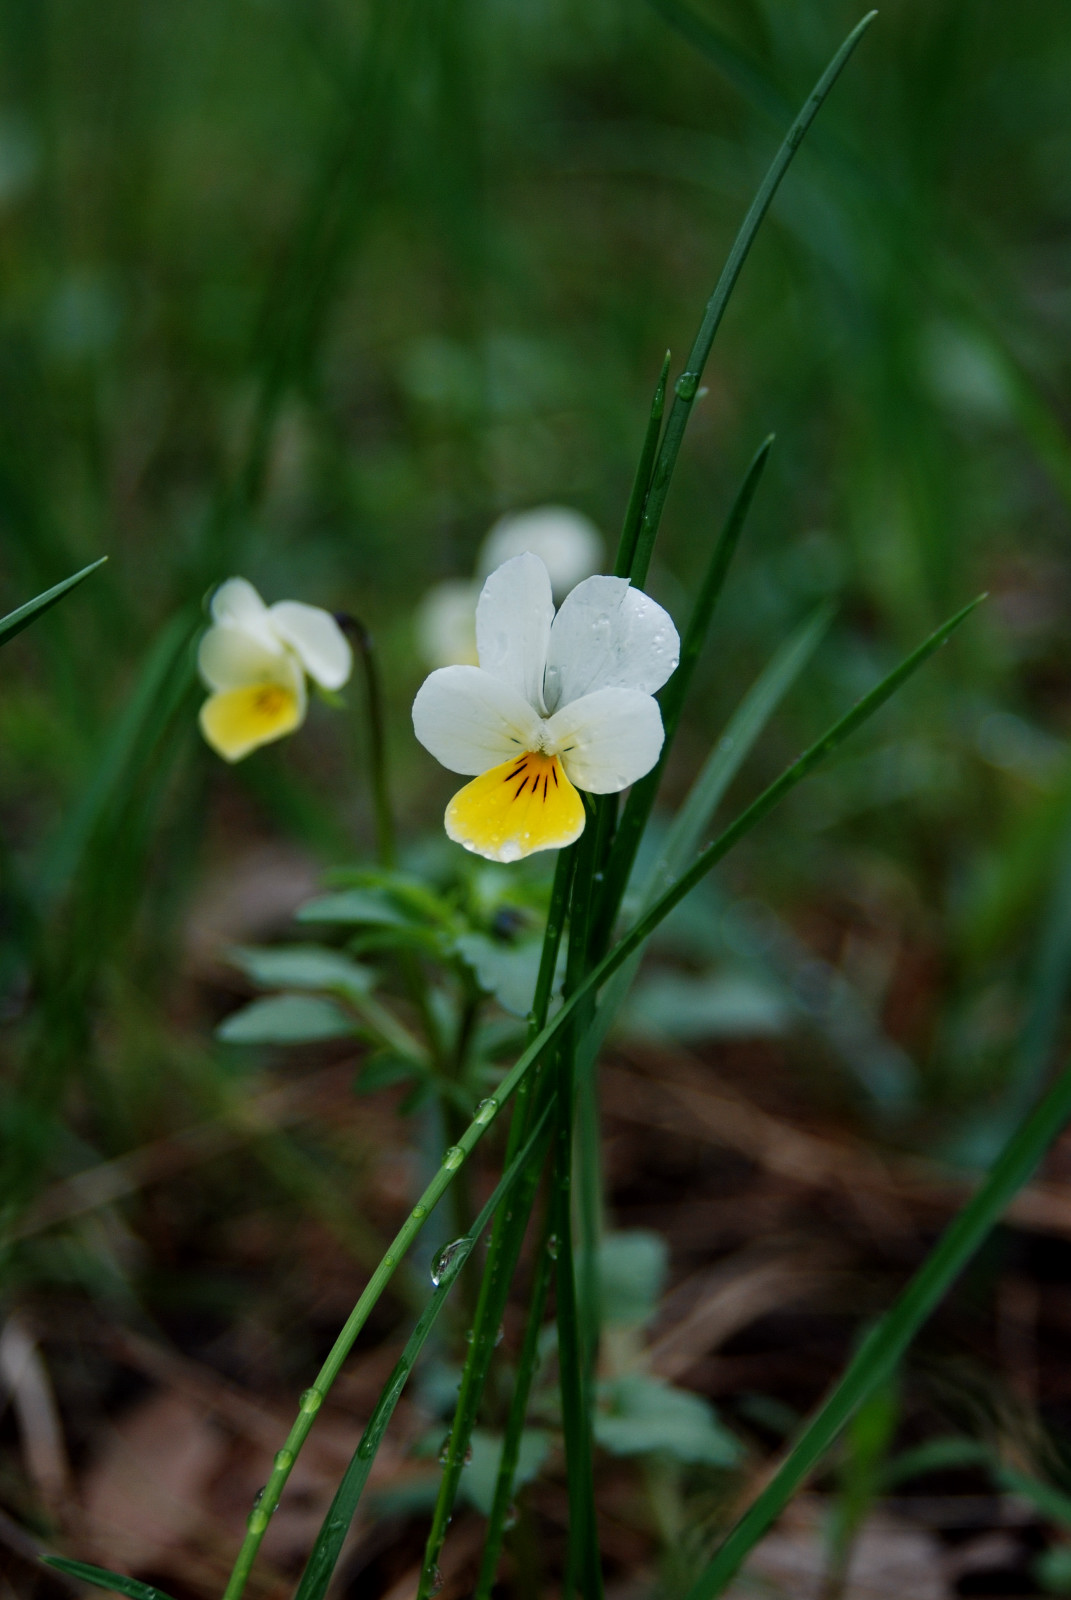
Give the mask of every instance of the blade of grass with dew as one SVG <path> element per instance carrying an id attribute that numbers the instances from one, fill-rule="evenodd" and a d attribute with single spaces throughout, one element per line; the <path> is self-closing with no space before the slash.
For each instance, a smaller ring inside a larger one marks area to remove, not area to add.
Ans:
<path id="1" fill-rule="evenodd" d="M 529 1164 L 549 1126 L 549 1105 L 537 1122 L 525 1144 L 509 1165 L 465 1237 L 452 1246 L 450 1260 L 380 1395 L 323 1522 L 297 1590 L 294 1600 L 320 1600 L 327 1588 L 369 1475 L 380 1443 L 412 1369 L 443 1308 L 454 1283 L 483 1232 Z"/>
<path id="2" fill-rule="evenodd" d="M 686 869 L 727 790 L 785 694 L 789 691 L 824 637 L 832 617 L 832 606 L 823 605 L 785 642 L 744 697 L 708 757 L 674 819 L 639 896 L 639 909 L 644 911 Z M 639 951 L 616 973 L 607 985 L 583 1041 L 580 1075 L 590 1075 L 600 1046 L 628 992 L 643 955 Z"/>
<path id="3" fill-rule="evenodd" d="M 644 944 L 661 922 L 704 876 L 800 782 L 885 704 L 948 639 L 983 599 L 981 595 L 948 619 L 771 783 L 699 857 L 599 962 L 564 1001 L 556 1015 L 527 1046 L 489 1100 L 484 1101 L 457 1144 L 444 1153 L 443 1162 L 402 1225 L 343 1326 L 311 1387 L 303 1393 L 298 1416 L 286 1440 L 286 1464 L 277 1463 L 257 1507 L 266 1514 L 248 1532 L 223 1600 L 237 1600 L 283 1486 L 323 1400 L 345 1362 L 370 1313 L 456 1173 L 531 1070 L 570 1023 L 581 1006 Z"/>
<path id="4" fill-rule="evenodd" d="M 778 1471 L 689 1590 L 687 1600 L 713 1600 L 731 1580 L 746 1557 L 820 1461 L 861 1402 L 892 1373 L 917 1332 L 988 1235 L 1007 1205 L 1032 1175 L 1045 1152 L 1071 1117 L 1071 1069 L 1067 1069 L 1010 1141 L 974 1197 L 957 1216 L 894 1305 L 868 1334 L 835 1388 L 793 1446 Z"/>
<path id="5" fill-rule="evenodd" d="M 68 1575 L 105 1590 L 125 1596 L 130 1600 L 171 1600 L 170 1596 L 156 1585 L 152 1585 L 93 1565 L 57 1556 L 47 1555 L 40 1558 L 44 1564 Z"/>
<path id="6" fill-rule="evenodd" d="M 675 397 L 664 431 L 630 571 L 631 582 L 641 587 L 645 580 L 654 543 L 684 435 L 708 356 L 730 297 L 759 228 L 783 178 L 814 119 L 877 12 L 873 10 L 855 26 L 831 60 L 786 135 L 741 226 L 705 312 L 684 369 L 674 386 Z"/>
<path id="7" fill-rule="evenodd" d="M 496 1213 L 479 1292 L 442 1474 L 425 1549 L 421 1582 L 430 1582 L 451 1519 L 472 1434 L 477 1419 L 506 1302 L 537 1191 L 538 1172 L 517 1193 L 509 1210 Z M 529 1042 L 539 1034 L 546 1022 L 558 953 L 568 910 L 578 852 L 575 846 L 558 854 L 528 1032 Z M 533 1074 L 526 1077 L 518 1089 L 511 1122 L 505 1160 L 508 1166 L 525 1135 L 535 1111 Z"/>
<path id="8" fill-rule="evenodd" d="M 738 544 L 773 443 L 771 434 L 754 455 L 716 542 L 682 641 L 679 665 L 659 697 L 665 738 L 658 762 L 650 772 L 633 785 L 606 864 L 603 889 L 596 915 L 596 939 L 608 942 L 679 725 L 683 706 Z"/>
<path id="9" fill-rule="evenodd" d="M 41 616 L 107 561 L 105 555 L 0 619 L 0 645 L 7 643 L 36 619 Z"/>

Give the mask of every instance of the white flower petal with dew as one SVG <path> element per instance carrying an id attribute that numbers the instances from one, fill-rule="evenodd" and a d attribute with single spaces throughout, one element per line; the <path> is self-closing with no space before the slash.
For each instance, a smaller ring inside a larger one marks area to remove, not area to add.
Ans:
<path id="1" fill-rule="evenodd" d="M 273 630 L 297 655 L 306 673 L 325 690 L 336 690 L 346 683 L 352 671 L 352 653 L 350 645 L 334 617 L 324 609 L 296 601 L 282 601 L 271 606 L 268 613 Z"/>
<path id="2" fill-rule="evenodd" d="M 289 682 L 296 666 L 282 642 L 270 636 L 266 643 L 256 634 L 228 624 L 217 623 L 205 632 L 198 647 L 198 667 L 201 677 L 210 689 L 221 691 L 276 679 Z"/>
<path id="3" fill-rule="evenodd" d="M 679 663 L 680 636 L 667 612 L 641 591 L 632 588 L 626 578 L 594 576 L 579 584 L 564 601 L 551 627 L 544 688 L 545 703 L 550 711 L 603 688 L 631 688 L 649 695 L 662 687 Z"/>
<path id="4" fill-rule="evenodd" d="M 544 726 L 548 749 L 557 751 L 568 779 L 579 789 L 592 793 L 616 793 L 646 774 L 658 759 L 665 738 L 659 707 L 652 697 L 635 689 L 611 687 L 599 689 L 561 708 Z"/>
<path id="5" fill-rule="evenodd" d="M 214 623 L 241 630 L 270 648 L 275 638 L 267 607 L 254 586 L 245 579 L 234 577 L 224 582 L 213 594 L 210 607 Z"/>
<path id="6" fill-rule="evenodd" d="M 565 595 L 574 585 L 597 569 L 603 554 L 603 539 L 594 523 L 581 513 L 569 507 L 549 505 L 501 517 L 491 528 L 478 554 L 477 571 L 481 576 L 489 574 L 510 559 L 527 552 L 538 556 L 546 566 L 555 597 Z"/>
<path id="7" fill-rule="evenodd" d="M 412 715 L 416 737 L 444 767 L 461 774 L 476 775 L 519 754 L 541 747 L 542 719 L 529 702 L 508 683 L 479 668 L 461 665 L 438 669 L 427 678 L 415 698 Z"/>
<path id="8" fill-rule="evenodd" d="M 554 614 L 550 583 L 544 564 L 532 554 L 523 554 L 506 563 L 486 579 L 476 608 L 476 633 L 479 664 L 484 671 L 509 684 L 537 711 L 543 713 L 543 682 L 551 624 Z"/>

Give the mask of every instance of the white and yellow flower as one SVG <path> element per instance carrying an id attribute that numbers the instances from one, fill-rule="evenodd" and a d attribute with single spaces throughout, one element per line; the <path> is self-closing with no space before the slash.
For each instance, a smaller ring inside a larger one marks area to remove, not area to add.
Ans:
<path id="1" fill-rule="evenodd" d="M 585 811 L 578 789 L 597 794 L 618 792 L 648 772 L 658 759 L 664 737 L 660 711 L 653 696 L 675 669 L 679 656 L 678 633 L 666 611 L 623 578 L 593 576 L 576 585 L 555 615 L 550 578 L 543 562 L 530 552 L 506 561 L 484 583 L 476 610 L 478 666 L 454 665 L 432 672 L 418 693 L 412 710 L 418 740 L 449 770 L 477 776 L 450 800 L 445 820 L 448 837 L 490 860 L 507 861 L 572 843 L 584 829 Z"/>
<path id="2" fill-rule="evenodd" d="M 547 568 L 555 601 L 561 600 L 579 582 L 596 571 L 605 551 L 602 536 L 593 522 L 582 513 L 566 506 L 549 505 L 503 516 L 492 525 L 477 554 L 475 580 L 447 580 L 433 586 L 424 597 L 416 613 L 416 638 L 422 657 L 432 667 L 477 663 L 474 613 L 483 579 L 509 559 L 527 552 L 538 556 Z"/>
<path id="3" fill-rule="evenodd" d="M 352 669 L 352 650 L 339 625 L 328 611 L 296 601 L 282 601 L 268 607 L 248 580 L 232 577 L 215 592 L 210 606 L 213 624 L 200 639 L 198 669 L 211 694 L 200 711 L 200 728 L 209 745 L 227 761 L 236 762 L 260 746 L 293 732 L 304 720 L 307 703 L 305 675 L 326 690 L 337 690 L 346 682 Z"/>

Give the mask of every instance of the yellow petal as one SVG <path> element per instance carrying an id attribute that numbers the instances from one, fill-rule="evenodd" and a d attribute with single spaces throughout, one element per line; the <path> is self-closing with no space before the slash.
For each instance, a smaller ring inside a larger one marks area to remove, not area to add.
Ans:
<path id="1" fill-rule="evenodd" d="M 304 707 L 297 692 L 284 684 L 261 683 L 213 694 L 203 705 L 200 714 L 201 730 L 209 745 L 228 762 L 236 762 L 261 745 L 284 736 L 299 726 L 303 718 Z"/>
<path id="2" fill-rule="evenodd" d="M 461 789 L 446 808 L 445 825 L 448 836 L 471 851 L 494 861 L 512 862 L 539 850 L 559 848 L 571 843 L 584 831 L 585 813 L 581 797 L 565 775 L 558 757 L 528 752 L 488 770 Z"/>

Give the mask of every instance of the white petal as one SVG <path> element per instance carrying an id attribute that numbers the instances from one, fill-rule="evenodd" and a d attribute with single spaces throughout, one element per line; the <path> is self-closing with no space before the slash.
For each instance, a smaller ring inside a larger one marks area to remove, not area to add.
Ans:
<path id="1" fill-rule="evenodd" d="M 274 637 L 267 607 L 252 584 L 243 578 L 235 577 L 226 581 L 214 592 L 210 608 L 213 619 L 216 623 L 244 631 L 270 648 Z"/>
<path id="2" fill-rule="evenodd" d="M 508 684 L 477 667 L 458 665 L 437 670 L 427 678 L 415 698 L 412 715 L 416 737 L 442 765 L 460 774 L 477 775 L 519 753 L 539 749 L 543 723 L 530 704 Z"/>
<path id="3" fill-rule="evenodd" d="M 477 570 L 483 576 L 514 556 L 529 552 L 539 557 L 546 566 L 554 594 L 563 597 L 581 580 L 597 570 L 603 555 L 603 539 L 594 523 L 580 512 L 567 507 L 550 505 L 503 517 L 494 524 L 481 547 L 477 561 Z"/>
<path id="4" fill-rule="evenodd" d="M 503 564 L 487 578 L 480 595 L 476 615 L 477 650 L 481 669 L 508 684 L 538 711 L 544 710 L 542 692 L 550 628 L 554 613 L 550 582 L 545 566 L 535 555 L 523 554 Z"/>
<path id="5" fill-rule="evenodd" d="M 475 582 L 452 580 L 436 584 L 427 592 L 418 606 L 415 623 L 416 640 L 422 657 L 430 667 L 477 663 L 475 617 L 479 588 Z"/>
<path id="6" fill-rule="evenodd" d="M 544 724 L 548 750 L 556 751 L 571 782 L 584 791 L 595 793 L 617 793 L 652 769 L 660 753 L 664 736 L 659 706 L 651 696 L 630 688 L 603 688 L 566 705 Z"/>
<path id="7" fill-rule="evenodd" d="M 263 682 L 276 682 L 291 685 L 295 676 L 301 680 L 302 674 L 294 657 L 272 633 L 264 640 L 243 627 L 217 624 L 208 629 L 201 639 L 198 651 L 198 667 L 202 678 L 208 687 L 217 691 L 224 691 Z"/>
<path id="8" fill-rule="evenodd" d="M 554 620 L 550 638 L 544 692 L 549 710 L 606 687 L 633 688 L 649 695 L 662 686 L 678 665 L 680 644 L 678 633 L 668 613 L 642 591 L 632 588 L 625 578 L 594 576 L 579 584 L 567 597 Z"/>
<path id="9" fill-rule="evenodd" d="M 268 613 L 273 629 L 296 653 L 309 676 L 322 687 L 329 690 L 339 689 L 348 679 L 352 670 L 352 653 L 350 645 L 335 618 L 326 610 L 296 601 L 284 601 L 273 604 Z"/>

